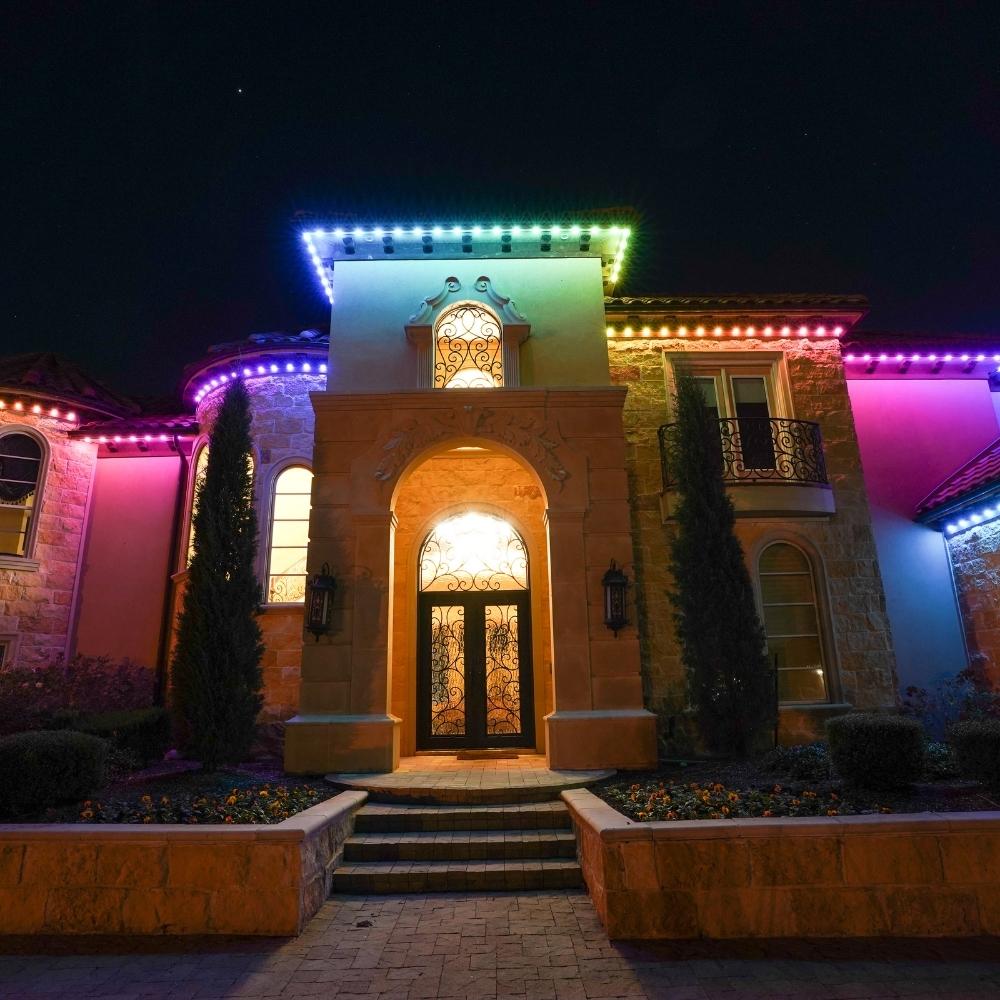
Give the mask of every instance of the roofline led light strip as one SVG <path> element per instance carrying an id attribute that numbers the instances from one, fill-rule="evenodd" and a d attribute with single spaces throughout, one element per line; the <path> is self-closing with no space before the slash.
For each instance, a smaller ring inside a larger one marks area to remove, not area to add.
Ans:
<path id="1" fill-rule="evenodd" d="M 284 374 L 326 375 L 328 368 L 326 361 L 305 361 L 297 364 L 290 362 L 270 362 L 266 364 L 246 365 L 241 368 L 233 368 L 228 373 L 222 372 L 206 381 L 193 396 L 195 403 L 199 403 L 203 398 L 215 389 L 223 386 L 234 380 L 252 378 L 267 377 Z"/>
<path id="2" fill-rule="evenodd" d="M 72 423 L 77 421 L 77 415 L 73 410 L 63 411 L 56 407 L 47 408 L 37 403 L 29 405 L 18 399 L 9 404 L 5 399 L 0 399 L 0 412 L 8 411 L 18 413 L 29 413 L 36 416 L 45 416 L 55 419 L 62 419 Z"/>
<path id="3" fill-rule="evenodd" d="M 785 325 L 776 328 L 769 325 L 759 329 L 754 326 L 733 326 L 727 331 L 724 327 L 717 325 L 710 328 L 700 325 L 693 328 L 682 326 L 674 328 L 663 326 L 656 328 L 644 326 L 637 329 L 631 326 L 618 327 L 608 326 L 606 332 L 607 338 L 690 338 L 722 338 L 728 336 L 732 338 L 776 338 L 781 339 L 804 338 L 822 338 L 835 339 L 844 335 L 844 328 L 840 325 L 829 328 L 822 326 L 810 327 L 802 325 L 795 327 Z"/>
<path id="4" fill-rule="evenodd" d="M 395 239 L 434 239 L 442 237 L 480 239 L 488 237 L 542 237 L 546 235 L 564 240 L 585 235 L 596 237 L 607 235 L 618 239 L 610 267 L 610 284 L 616 284 L 620 275 L 626 248 L 631 232 L 630 227 L 622 226 L 537 224 L 527 225 L 453 225 L 405 226 L 337 227 L 331 230 L 318 229 L 303 231 L 302 236 L 319 279 L 330 302 L 334 302 L 332 286 L 314 242 L 319 237 L 390 240 Z"/>

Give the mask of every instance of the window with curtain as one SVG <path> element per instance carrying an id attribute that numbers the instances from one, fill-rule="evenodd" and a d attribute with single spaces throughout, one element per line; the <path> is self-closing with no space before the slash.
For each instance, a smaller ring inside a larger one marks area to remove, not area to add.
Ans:
<path id="1" fill-rule="evenodd" d="M 267 593 L 267 603 L 300 603 L 304 601 L 306 586 L 306 562 L 313 473 L 302 465 L 285 468 L 275 479 L 272 502 L 272 516 L 270 530 Z"/>
<path id="2" fill-rule="evenodd" d="M 43 452 L 41 444 L 31 435 L 15 432 L 0 434 L 0 555 L 27 557 L 30 553 L 33 522 L 40 499 L 38 492 L 42 469 Z"/>
<path id="3" fill-rule="evenodd" d="M 794 544 L 780 542 L 769 545 L 760 555 L 758 569 L 765 628 L 770 661 L 777 666 L 779 701 L 785 703 L 815 703 L 829 700 L 829 695 L 813 569 L 807 555 Z"/>

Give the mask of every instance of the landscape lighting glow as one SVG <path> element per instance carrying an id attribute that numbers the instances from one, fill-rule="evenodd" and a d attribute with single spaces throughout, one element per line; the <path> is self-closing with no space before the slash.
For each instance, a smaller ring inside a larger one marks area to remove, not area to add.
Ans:
<path id="1" fill-rule="evenodd" d="M 783 326 L 777 329 L 771 326 L 766 326 L 759 330 L 753 326 L 744 327 L 734 326 L 728 329 L 717 325 L 709 331 L 703 326 L 697 326 L 693 330 L 683 325 L 675 327 L 663 326 L 656 328 L 649 326 L 635 327 L 628 325 L 621 327 L 610 325 L 606 328 L 606 335 L 608 339 L 643 337 L 673 338 L 704 337 L 710 334 L 717 338 L 725 337 L 759 339 L 791 338 L 810 339 L 835 339 L 843 336 L 844 330 L 840 325 L 829 329 L 823 326 L 814 327 L 800 326 L 794 330 L 788 326 Z"/>
<path id="2" fill-rule="evenodd" d="M 427 240 L 429 246 L 433 247 L 433 240 L 445 237 L 452 240 L 461 240 L 464 245 L 473 240 L 481 240 L 487 235 L 501 238 L 501 245 L 508 244 L 515 238 L 522 241 L 530 237 L 541 240 L 544 249 L 549 250 L 554 239 L 566 242 L 575 239 L 581 240 L 581 249 L 589 249 L 590 239 L 606 234 L 616 239 L 609 264 L 609 284 L 616 284 L 619 279 L 631 230 L 628 226 L 581 225 L 576 222 L 566 226 L 556 224 L 546 225 L 536 223 L 531 225 L 521 224 L 485 226 L 481 224 L 469 225 L 454 224 L 446 228 L 441 225 L 403 227 L 397 224 L 392 226 L 355 227 L 349 234 L 342 228 L 305 230 L 301 234 L 311 261 L 329 302 L 333 304 L 333 287 L 327 270 L 316 246 L 316 239 L 331 238 L 352 244 L 352 254 L 356 241 L 368 242 L 391 243 L 393 239 L 405 239 L 408 231 L 411 239 Z"/>
<path id="3" fill-rule="evenodd" d="M 311 361 L 304 361 L 297 363 L 287 362 L 281 367 L 276 363 L 258 364 L 255 369 L 248 366 L 210 377 L 205 375 L 206 380 L 193 395 L 194 402 L 199 403 L 211 392 L 230 381 L 242 379 L 243 380 L 279 374 L 284 375 L 305 375 L 315 377 L 326 374 L 328 369 L 327 362 L 316 362 L 315 358 Z"/>

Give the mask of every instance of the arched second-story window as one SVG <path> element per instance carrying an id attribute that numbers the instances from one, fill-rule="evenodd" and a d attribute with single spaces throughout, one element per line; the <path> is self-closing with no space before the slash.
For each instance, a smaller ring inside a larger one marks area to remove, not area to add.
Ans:
<path id="1" fill-rule="evenodd" d="M 478 303 L 464 302 L 451 307 L 441 314 L 434 328 L 434 388 L 490 388 L 504 386 L 502 339 L 501 323 L 496 315 Z"/>
<path id="2" fill-rule="evenodd" d="M 313 473 L 307 468 L 302 466 L 291 466 L 283 470 L 275 479 L 272 497 L 267 586 L 267 603 L 300 603 L 304 601 L 306 586 L 306 563 Z"/>
<path id="3" fill-rule="evenodd" d="M 786 542 L 777 542 L 767 546 L 760 555 L 758 565 L 761 596 L 769 657 L 777 666 L 779 701 L 785 703 L 816 703 L 830 700 L 814 572 L 808 557 L 799 547 Z"/>
<path id="4" fill-rule="evenodd" d="M 194 523 L 200 491 L 205 479 L 209 454 L 209 448 L 206 443 L 200 448 L 195 461 L 194 474 L 191 492 L 187 550 L 185 566 L 189 566 L 194 556 Z"/>
<path id="5" fill-rule="evenodd" d="M 194 555 L 194 543 L 195 533 L 194 520 L 198 508 L 199 492 L 204 483 L 207 470 L 209 455 L 209 446 L 206 442 L 198 452 L 195 463 L 193 480 L 190 497 L 190 514 L 188 526 L 188 540 L 185 566 L 189 567 Z M 247 467 L 252 483 L 255 471 L 254 457 L 250 454 L 247 459 Z"/>
<path id="6" fill-rule="evenodd" d="M 34 521 L 39 507 L 44 453 L 41 444 L 31 435 L 14 431 L 0 434 L 0 555 L 25 557 L 30 555 L 34 531 Z"/>

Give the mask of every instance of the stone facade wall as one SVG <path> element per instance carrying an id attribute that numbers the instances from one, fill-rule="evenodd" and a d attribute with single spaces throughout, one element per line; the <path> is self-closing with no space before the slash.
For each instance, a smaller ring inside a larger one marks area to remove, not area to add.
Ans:
<path id="1" fill-rule="evenodd" d="M 641 631 L 643 670 L 647 706 L 664 718 L 684 711 L 685 682 L 667 594 L 670 587 L 668 544 L 670 524 L 663 524 L 660 508 L 661 472 L 656 428 L 670 421 L 665 361 L 683 354 L 740 353 L 765 365 L 777 357 L 783 359 L 795 418 L 819 422 L 837 512 L 830 518 L 739 518 L 736 532 L 748 554 L 766 541 L 786 538 L 803 545 L 820 561 L 829 597 L 828 612 L 837 662 L 831 665 L 832 699 L 862 708 L 894 705 L 896 683 L 894 654 L 847 388 L 838 343 L 744 341 L 739 343 L 666 339 L 654 341 L 608 341 L 612 380 L 629 390 L 624 412 L 626 453 L 636 558 L 636 601 Z M 806 739 L 815 728 L 796 711 L 794 721 Z"/>
<path id="2" fill-rule="evenodd" d="M 268 562 L 269 528 L 274 478 L 289 464 L 312 465 L 314 416 L 309 393 L 325 388 L 326 376 L 322 374 L 282 374 L 248 379 L 246 383 L 251 398 L 252 418 L 251 432 L 255 450 L 255 496 L 259 519 L 258 572 L 262 585 L 266 586 Z M 264 683 L 262 721 L 284 721 L 297 712 L 303 633 L 303 605 L 269 605 L 259 619 L 265 648 L 262 665 Z M 209 435 L 222 397 L 221 391 L 208 395 L 197 409 L 202 434 Z M 183 590 L 183 567 L 179 567 L 182 575 L 175 583 L 174 598 L 175 620 L 180 609 Z M 179 559 L 185 559 L 190 513 L 189 508 L 185 513 L 184 547 Z M 191 491 L 189 486 L 187 502 L 190 506 Z"/>
<path id="3" fill-rule="evenodd" d="M 416 680 L 416 601 L 419 548 L 436 514 L 444 517 L 462 507 L 477 508 L 507 516 L 522 533 L 529 550 L 529 582 L 531 590 L 535 721 L 537 747 L 544 748 L 543 716 L 552 708 L 551 662 L 548 599 L 547 541 L 544 520 L 544 499 L 534 476 L 521 464 L 501 453 L 452 451 L 431 458 L 412 472 L 400 489 L 396 499 L 395 576 L 391 705 L 393 713 L 404 720 L 401 735 L 401 752 L 405 755 L 415 752 Z"/>
<path id="4" fill-rule="evenodd" d="M 1000 522 L 992 522 L 966 531 L 948 540 L 955 584 L 963 622 L 971 669 L 984 684 L 994 689 L 1000 689 Z"/>
<path id="5" fill-rule="evenodd" d="M 37 517 L 33 548 L 20 567 L 9 557 L 0 557 L 0 636 L 15 636 L 14 664 L 26 667 L 45 667 L 64 657 L 71 645 L 75 595 L 81 549 L 85 534 L 98 446 L 69 438 L 70 425 L 61 420 L 0 409 L 0 429 L 22 427 L 34 430 L 48 442 L 49 456 Z"/>
<path id="6" fill-rule="evenodd" d="M 612 939 L 770 938 L 823 937 L 928 937 L 1000 935 L 1000 813 L 926 814 L 903 817 L 883 816 L 634 823 L 585 790 L 563 792 L 576 829 L 583 874 L 595 906 Z"/>
<path id="7" fill-rule="evenodd" d="M 339 859 L 343 844 L 353 830 L 354 812 L 365 802 L 366 793 L 346 792 L 274 826 L 136 826 L 124 825 L 0 826 L 0 934 L 192 935 L 219 934 L 286 936 L 297 934 L 329 895 L 330 876 Z"/>

